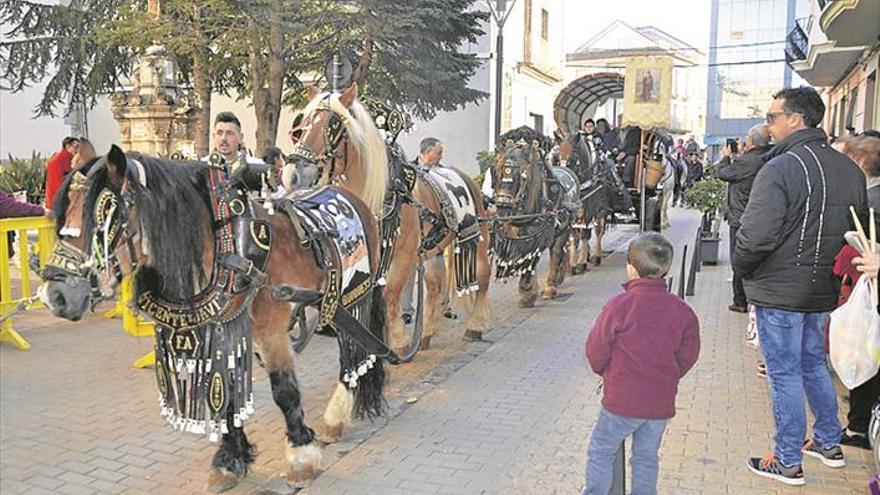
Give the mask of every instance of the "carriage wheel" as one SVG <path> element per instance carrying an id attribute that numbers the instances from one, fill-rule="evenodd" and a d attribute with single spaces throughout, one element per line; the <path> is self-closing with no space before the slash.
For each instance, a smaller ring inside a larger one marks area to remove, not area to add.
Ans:
<path id="1" fill-rule="evenodd" d="M 319 326 L 320 316 L 317 309 L 301 304 L 295 304 L 290 317 L 287 331 L 292 345 L 295 352 L 300 353 L 308 343 L 311 338 L 317 331 Z"/>

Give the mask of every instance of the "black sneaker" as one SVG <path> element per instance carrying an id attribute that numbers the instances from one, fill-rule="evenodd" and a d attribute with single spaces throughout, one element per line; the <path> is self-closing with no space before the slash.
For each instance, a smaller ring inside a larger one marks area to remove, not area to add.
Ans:
<path id="1" fill-rule="evenodd" d="M 842 432 L 840 441 L 841 445 L 849 446 L 867 450 L 871 450 L 870 443 L 866 433 L 851 432 L 845 428 Z"/>
<path id="2" fill-rule="evenodd" d="M 739 305 L 735 303 L 731 303 L 728 307 L 729 310 L 733 312 L 742 313 L 748 313 L 748 309 L 746 305 Z"/>
<path id="3" fill-rule="evenodd" d="M 845 467 L 846 463 L 844 454 L 839 444 L 826 449 L 822 448 L 811 439 L 805 441 L 802 450 L 804 454 L 817 458 L 824 464 L 829 467 L 836 468 L 840 468 Z"/>
<path id="4" fill-rule="evenodd" d="M 776 480 L 789 485 L 797 486 L 806 484 L 801 464 L 789 467 L 785 467 L 775 456 L 770 455 L 764 458 L 753 457 L 748 460 L 747 466 L 750 471 L 760 476 Z"/>

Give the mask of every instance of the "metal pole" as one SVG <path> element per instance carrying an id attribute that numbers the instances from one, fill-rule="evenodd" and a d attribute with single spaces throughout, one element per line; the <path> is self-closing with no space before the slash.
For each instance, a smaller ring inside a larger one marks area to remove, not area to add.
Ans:
<path id="1" fill-rule="evenodd" d="M 608 495 L 626 495 L 625 452 L 625 440 L 622 441 L 613 461 L 613 479 L 611 489 Z"/>
<path id="2" fill-rule="evenodd" d="M 503 22 L 498 22 L 498 33 L 496 39 L 496 52 L 497 56 L 496 63 L 496 84 L 495 107 L 495 135 L 496 145 L 501 133 L 501 125 L 503 74 Z"/>
<path id="3" fill-rule="evenodd" d="M 698 230 L 693 253 L 685 295 L 687 296 L 691 296 L 695 295 L 695 286 L 697 274 L 699 270 L 701 262 L 700 256 L 702 240 L 701 237 L 701 227 Z"/>
<path id="4" fill-rule="evenodd" d="M 686 267 L 687 263 L 688 245 L 684 245 L 682 256 L 678 289 L 678 295 L 681 299 L 685 299 L 685 285 L 687 278 Z"/>
<path id="5" fill-rule="evenodd" d="M 647 224 L 646 215 L 646 190 L 645 186 L 646 176 L 646 172 L 644 155 L 645 135 L 645 131 L 640 128 L 640 146 L 637 161 L 636 168 L 633 173 L 639 176 L 638 177 L 640 195 L 639 232 L 645 232 Z"/>

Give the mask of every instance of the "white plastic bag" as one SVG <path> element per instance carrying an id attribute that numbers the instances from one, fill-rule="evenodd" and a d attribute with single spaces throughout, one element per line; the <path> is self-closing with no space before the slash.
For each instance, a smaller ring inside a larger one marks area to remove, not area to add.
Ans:
<path id="1" fill-rule="evenodd" d="M 880 350 L 880 316 L 872 302 L 869 278 L 863 276 L 859 280 L 847 302 L 831 313 L 829 345 L 831 363 L 844 385 L 850 389 L 856 388 L 878 373 L 878 362 L 877 357 Z"/>

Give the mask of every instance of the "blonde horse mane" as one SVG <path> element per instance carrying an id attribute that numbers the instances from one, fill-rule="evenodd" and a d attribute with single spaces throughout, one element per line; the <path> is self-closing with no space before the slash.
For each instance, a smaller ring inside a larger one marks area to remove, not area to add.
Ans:
<path id="1" fill-rule="evenodd" d="M 330 110 L 341 116 L 344 121 L 346 129 L 355 148 L 361 164 L 364 168 L 365 185 L 362 199 L 376 216 L 381 216 L 388 179 L 388 163 L 385 142 L 366 107 L 355 99 L 348 108 L 341 102 L 339 94 L 322 93 L 313 98 L 303 111 L 304 115 L 308 116 L 325 104 L 325 99 L 329 105 Z"/>

